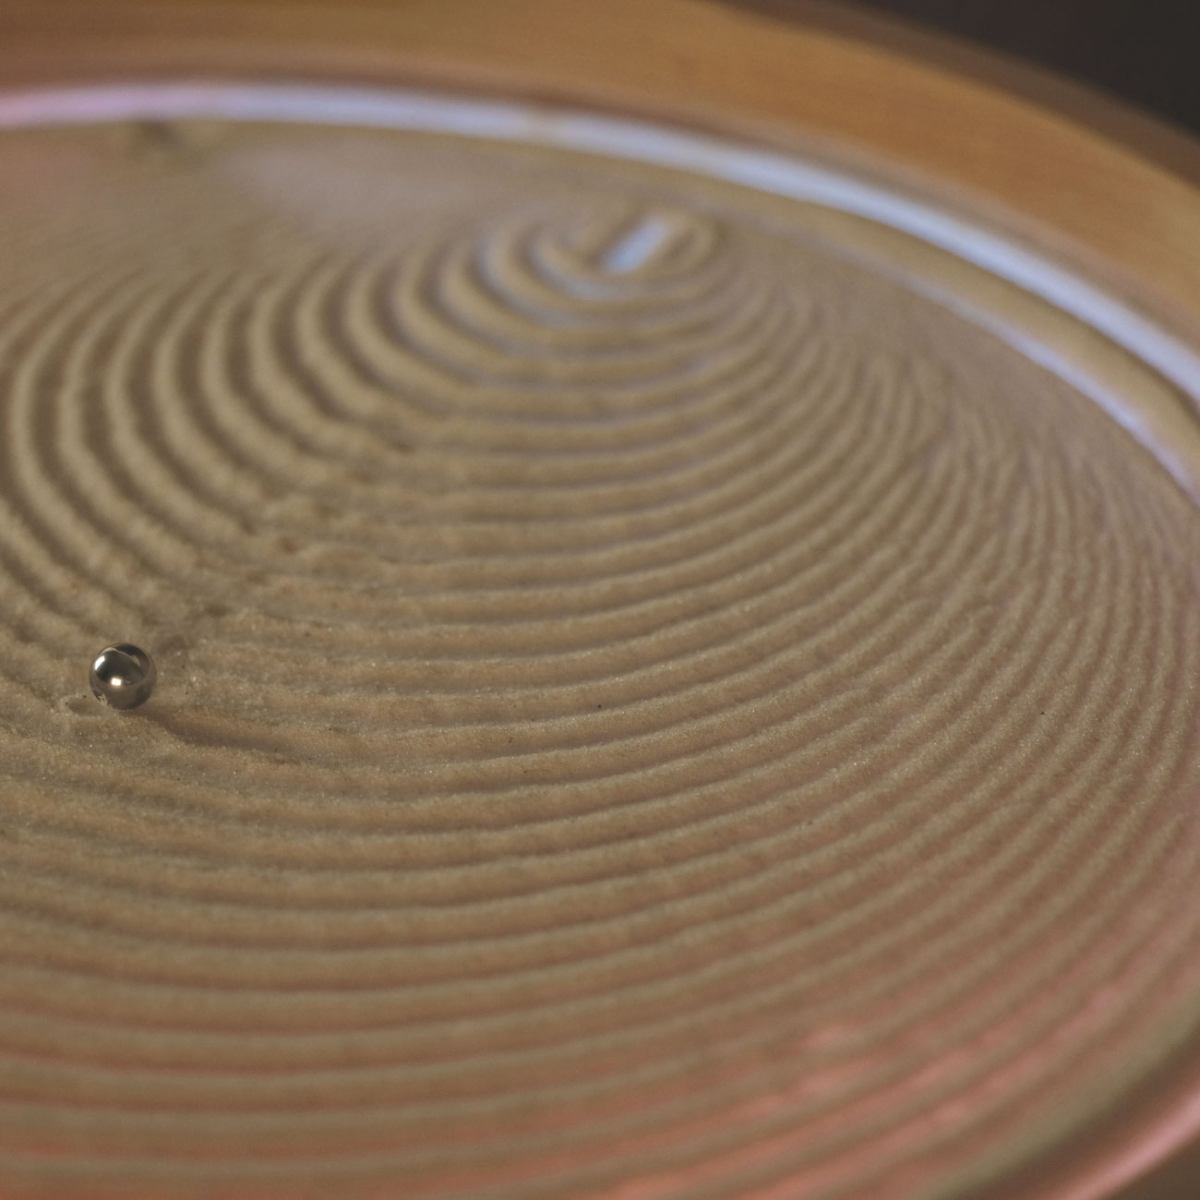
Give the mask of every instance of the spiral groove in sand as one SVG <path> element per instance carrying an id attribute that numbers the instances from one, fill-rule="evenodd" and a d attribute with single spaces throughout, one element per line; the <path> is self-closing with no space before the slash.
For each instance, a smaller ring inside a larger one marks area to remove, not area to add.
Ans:
<path id="1" fill-rule="evenodd" d="M 1089 398 L 929 292 L 942 252 L 887 263 L 862 222 L 715 181 L 570 152 L 408 132 L 185 121 L 153 135 L 124 124 L 5 132 L 0 189 L 0 1191 L 181 1193 L 449 1196 L 915 1196 L 996 1178 L 1129 1094 L 1200 1019 L 1200 902 L 1196 901 L 1200 521 L 1170 473 Z M 136 718 L 114 718 L 83 695 L 88 654 L 127 637 L 156 654 L 160 690 Z M 1030 329 L 1047 307 L 1025 296 Z"/>

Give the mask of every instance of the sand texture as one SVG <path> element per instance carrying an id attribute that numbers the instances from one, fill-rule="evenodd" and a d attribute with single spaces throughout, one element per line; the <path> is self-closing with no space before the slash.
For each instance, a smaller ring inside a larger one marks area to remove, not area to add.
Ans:
<path id="1" fill-rule="evenodd" d="M 15 1196 L 531 1198 L 940 1197 L 996 1184 L 1115 1112 L 1133 1113 L 1165 1063 L 1186 1061 L 1200 1015 L 1200 552 L 1194 415 L 1165 375 L 1066 308 L 876 219 L 629 159 L 429 131 L 220 119 L 118 121 L 5 131 L 0 147 L 0 1193 Z M 133 715 L 104 710 L 86 691 L 89 656 L 111 641 L 135 641 L 156 657 L 158 692 Z"/>

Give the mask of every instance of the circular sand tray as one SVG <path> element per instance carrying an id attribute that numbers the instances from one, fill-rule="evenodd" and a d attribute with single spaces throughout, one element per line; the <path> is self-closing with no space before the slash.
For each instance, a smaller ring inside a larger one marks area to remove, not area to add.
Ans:
<path id="1" fill-rule="evenodd" d="M 569 16 L 558 6 L 303 12 L 261 4 L 201 36 L 203 6 L 146 29 L 138 7 L 79 13 L 79 30 L 20 13 L 0 123 L 0 1193 L 14 1196 L 730 1197 L 1099 1197 L 1128 1184 L 1194 1136 L 1200 1016 L 1200 425 L 1196 192 L 1179 174 L 1064 116 L 878 43 L 699 4 Z M 121 639 L 152 651 L 158 692 L 137 714 L 102 709 L 86 690 L 90 655 Z M 952 96 L 962 129 L 938 133 Z"/>

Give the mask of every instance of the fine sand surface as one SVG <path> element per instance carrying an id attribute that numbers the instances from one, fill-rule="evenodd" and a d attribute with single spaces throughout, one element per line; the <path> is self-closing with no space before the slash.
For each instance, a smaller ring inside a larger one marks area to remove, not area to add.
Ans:
<path id="1" fill-rule="evenodd" d="M 0 141 L 0 1192 L 99 1195 L 518 1197 L 936 1196 L 993 1181 L 1131 1101 L 1200 1022 L 1200 584 L 1194 419 L 1168 378 L 1078 315 L 878 219 L 628 159 L 430 131 L 188 119 L 8 130 Z M 155 655 L 159 690 L 136 715 L 106 711 L 86 691 L 89 656 L 125 639 Z"/>

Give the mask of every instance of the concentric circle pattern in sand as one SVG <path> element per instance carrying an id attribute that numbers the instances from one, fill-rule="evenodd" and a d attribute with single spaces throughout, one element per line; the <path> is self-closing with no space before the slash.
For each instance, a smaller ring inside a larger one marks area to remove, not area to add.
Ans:
<path id="1" fill-rule="evenodd" d="M 928 1197 L 999 1177 L 1132 1095 L 1200 1020 L 1198 521 L 1186 489 L 1100 405 L 1037 361 L 1038 337 L 1074 320 L 932 248 L 842 213 L 628 161 L 444 134 L 192 120 L 9 130 L 0 154 L 0 1190 L 149 1196 L 666 1197 Z M 105 711 L 85 693 L 90 655 L 128 638 L 157 656 L 159 692 L 136 716 Z M 1084 329 L 1075 350 L 1132 417 L 1166 386 L 1152 371 Z"/>

